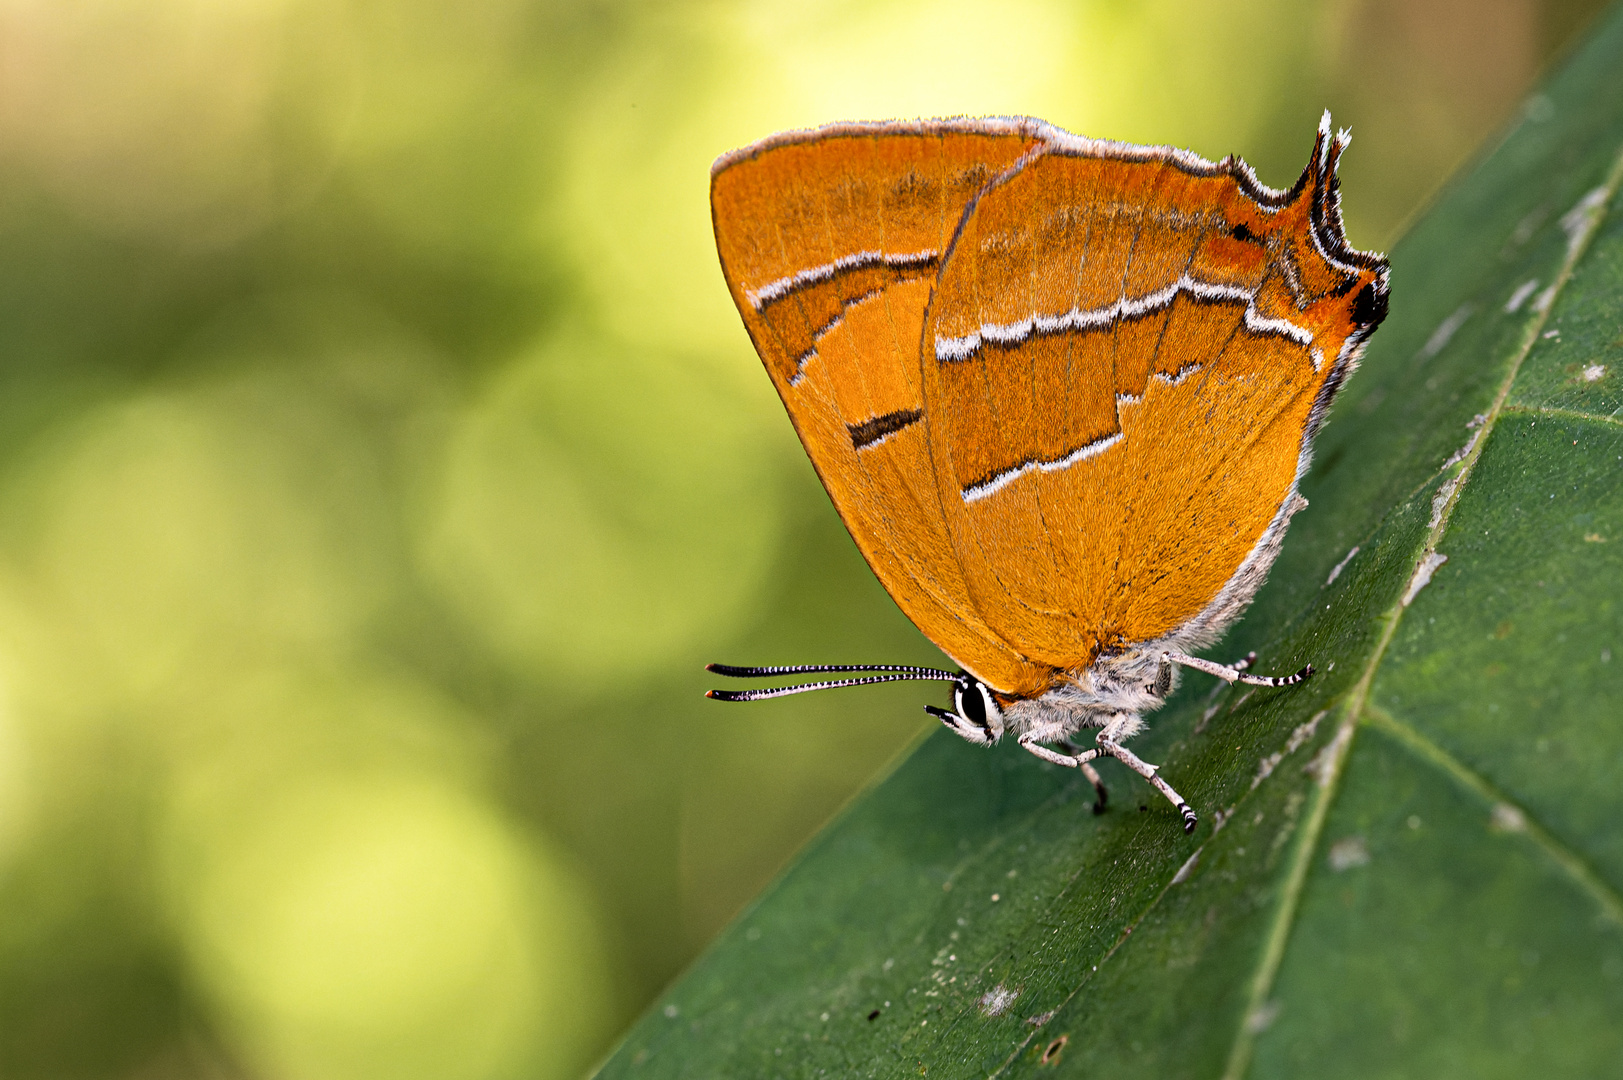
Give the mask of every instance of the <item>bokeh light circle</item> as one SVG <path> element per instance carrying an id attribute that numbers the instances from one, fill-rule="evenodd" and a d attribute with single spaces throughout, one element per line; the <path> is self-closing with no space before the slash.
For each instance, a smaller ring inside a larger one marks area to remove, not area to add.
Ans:
<path id="1" fill-rule="evenodd" d="M 702 366 L 574 330 L 559 334 L 501 373 L 468 411 L 450 442 L 441 504 L 423 539 L 425 567 L 453 606 L 518 669 L 588 688 L 605 679 L 618 686 L 725 638 L 759 589 L 775 552 L 780 516 L 775 447 L 760 421 Z"/>
<path id="2" fill-rule="evenodd" d="M 182 928 L 200 980 L 267 1075 L 295 1079 L 483 1080 L 499 1076 L 567 1076 L 600 1037 L 595 1021 L 606 1009 L 601 933 L 584 890 L 559 858 L 519 838 L 489 807 L 435 781 L 397 775 L 328 777 L 283 788 L 198 834 L 173 879 Z"/>

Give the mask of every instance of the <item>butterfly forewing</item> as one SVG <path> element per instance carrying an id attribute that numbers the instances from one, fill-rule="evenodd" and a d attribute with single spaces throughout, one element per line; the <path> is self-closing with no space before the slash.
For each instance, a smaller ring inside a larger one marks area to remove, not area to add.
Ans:
<path id="1" fill-rule="evenodd" d="M 1030 666 L 1006 639 L 990 631 L 972 603 L 944 524 L 924 424 L 919 352 L 924 316 L 943 253 L 973 196 L 1038 142 L 1036 123 L 951 121 L 916 125 L 857 125 L 779 137 L 717 162 L 712 181 L 712 209 L 720 258 L 734 299 L 811 459 L 864 556 L 898 604 L 943 650 L 995 686 L 1031 680 Z"/>

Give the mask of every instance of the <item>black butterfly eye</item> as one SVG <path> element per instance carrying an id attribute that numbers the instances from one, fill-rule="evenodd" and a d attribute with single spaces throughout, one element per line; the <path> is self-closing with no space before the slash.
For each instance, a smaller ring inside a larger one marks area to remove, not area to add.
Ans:
<path id="1" fill-rule="evenodd" d="M 955 686 L 955 706 L 959 714 L 984 730 L 989 730 L 984 699 L 977 686 L 967 681 L 960 681 Z"/>

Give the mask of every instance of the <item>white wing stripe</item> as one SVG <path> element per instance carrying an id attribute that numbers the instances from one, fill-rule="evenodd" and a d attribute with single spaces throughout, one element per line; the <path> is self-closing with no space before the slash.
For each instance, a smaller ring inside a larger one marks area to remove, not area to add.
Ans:
<path id="1" fill-rule="evenodd" d="M 1060 459 L 1052 461 L 1027 461 L 962 490 L 961 495 L 966 504 L 980 500 L 1003 488 L 1020 476 L 1035 470 L 1046 472 L 1060 471 L 1080 461 L 1096 456 L 1122 440 L 1123 434 L 1118 432 L 1075 449 Z"/>
<path id="2" fill-rule="evenodd" d="M 935 260 L 939 252 L 927 249 L 913 253 L 893 254 L 867 250 L 840 257 L 834 261 L 799 271 L 792 275 L 778 279 L 756 290 L 746 290 L 746 299 L 758 313 L 765 305 L 806 286 L 830 280 L 841 272 L 881 265 L 899 269 L 921 267 Z"/>
<path id="3" fill-rule="evenodd" d="M 1020 343 L 1035 333 L 1044 334 L 1102 328 L 1120 319 L 1140 316 L 1169 307 L 1180 292 L 1202 300 L 1246 302 L 1244 320 L 1246 328 L 1254 333 L 1283 336 L 1304 346 L 1312 345 L 1313 336 L 1310 331 L 1287 320 L 1262 316 L 1255 307 L 1255 292 L 1234 286 L 1202 282 L 1184 275 L 1171 285 L 1138 298 L 1123 298 L 1107 306 L 1087 310 L 1077 309 L 1055 316 L 1036 315 L 1010 324 L 984 324 L 976 331 L 961 337 L 937 337 L 935 343 L 936 358 L 942 362 L 963 361 L 974 355 L 984 343 L 1007 345 Z"/>

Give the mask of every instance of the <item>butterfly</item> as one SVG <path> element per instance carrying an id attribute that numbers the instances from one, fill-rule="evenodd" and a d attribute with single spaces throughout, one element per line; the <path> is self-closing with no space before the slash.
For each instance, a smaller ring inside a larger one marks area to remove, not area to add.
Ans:
<path id="1" fill-rule="evenodd" d="M 1341 222 L 1337 164 L 1350 139 L 1323 116 L 1308 165 L 1289 191 L 1271 190 L 1237 157 L 1213 163 L 1184 150 L 1082 138 L 1030 117 L 840 124 L 777 135 L 722 157 L 712 166 L 711 207 L 720 262 L 735 305 L 819 477 L 867 562 L 906 616 L 962 670 L 892 665 L 708 666 L 722 676 L 838 675 L 793 686 L 709 693 L 720 700 L 755 700 L 825 688 L 914 679 L 952 682 L 952 709 L 926 708 L 966 741 L 989 746 L 1008 736 L 1042 759 L 1084 771 L 1103 811 L 1108 794 L 1091 761 L 1113 756 L 1158 788 L 1193 832 L 1198 815 L 1162 776 L 1124 745 L 1175 686 L 1179 667 L 1258 686 L 1293 686 L 1314 669 L 1275 679 L 1189 655 L 1215 641 L 1251 602 L 1278 554 L 1290 518 L 1307 504 L 1297 491 L 1325 414 L 1388 308 L 1388 262 L 1349 245 Z M 1091 730 L 1094 746 L 1082 750 L 1072 740 Z"/>

